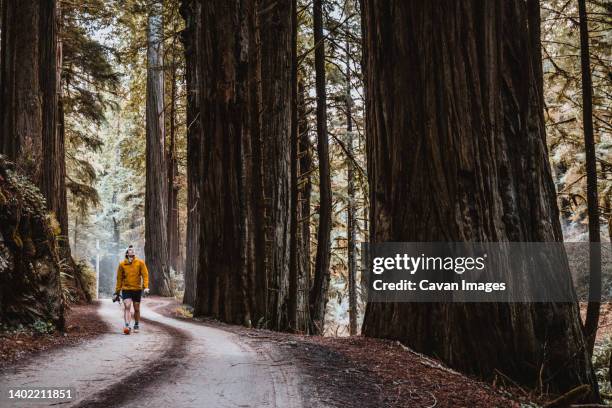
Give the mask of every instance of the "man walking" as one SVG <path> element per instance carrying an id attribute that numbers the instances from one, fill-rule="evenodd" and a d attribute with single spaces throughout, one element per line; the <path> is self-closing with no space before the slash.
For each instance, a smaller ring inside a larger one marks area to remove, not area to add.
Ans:
<path id="1" fill-rule="evenodd" d="M 139 331 L 140 309 L 141 296 L 144 288 L 144 293 L 146 296 L 149 292 L 148 286 L 149 282 L 148 275 L 148 271 L 144 261 L 140 259 L 136 258 L 134 248 L 130 244 L 125 253 L 125 260 L 120 263 L 117 270 L 117 276 L 115 297 L 119 296 L 120 291 L 124 304 L 124 316 L 125 326 L 123 331 L 125 335 L 129 335 L 131 331 L 130 325 L 131 323 L 131 309 L 133 304 L 134 312 L 134 325 L 133 329 L 135 333 Z"/>

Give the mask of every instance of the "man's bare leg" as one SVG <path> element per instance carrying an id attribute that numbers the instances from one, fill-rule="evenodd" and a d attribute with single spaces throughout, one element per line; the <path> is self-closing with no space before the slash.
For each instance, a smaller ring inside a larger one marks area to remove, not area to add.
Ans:
<path id="1" fill-rule="evenodd" d="M 124 319 L 126 328 L 129 328 L 131 321 L 131 312 L 132 300 L 128 298 L 129 299 L 124 299 Z"/>
<path id="2" fill-rule="evenodd" d="M 135 321 L 134 326 L 134 330 L 137 331 L 139 330 L 140 312 L 140 302 L 133 302 L 134 312 L 134 319 Z"/>

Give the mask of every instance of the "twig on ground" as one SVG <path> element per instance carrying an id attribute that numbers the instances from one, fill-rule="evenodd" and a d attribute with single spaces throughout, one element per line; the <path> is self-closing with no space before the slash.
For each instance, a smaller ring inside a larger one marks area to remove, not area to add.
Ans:
<path id="1" fill-rule="evenodd" d="M 544 405 L 544 408 L 560 408 L 568 406 L 590 392 L 592 391 L 590 385 L 584 384 L 576 387 L 552 401 Z M 586 408 L 583 404 L 581 406 Z"/>

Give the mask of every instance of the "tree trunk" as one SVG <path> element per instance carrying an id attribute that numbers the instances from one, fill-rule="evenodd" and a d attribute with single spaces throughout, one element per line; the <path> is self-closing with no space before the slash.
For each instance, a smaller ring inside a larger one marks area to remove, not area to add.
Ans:
<path id="1" fill-rule="evenodd" d="M 200 181 L 202 177 L 202 164 L 201 159 L 202 139 L 200 118 L 199 75 L 199 66 L 198 43 L 201 29 L 200 22 L 200 2 L 192 0 L 182 2 L 180 11 L 185 21 L 185 29 L 182 35 L 185 53 L 187 97 L 187 110 L 186 114 L 187 128 L 187 221 L 186 244 L 185 287 L 183 302 L 191 306 L 195 305 L 197 274 L 198 274 L 200 215 L 199 211 Z"/>
<path id="2" fill-rule="evenodd" d="M 588 353 L 592 355 L 599 322 L 601 295 L 601 260 L 599 208 L 596 159 L 592 112 L 593 95 L 590 63 L 588 26 L 585 0 L 578 0 L 579 10 L 580 35 L 581 45 L 580 49 L 581 57 L 583 116 L 583 126 L 585 149 L 585 159 L 587 183 L 587 205 L 589 240 L 591 242 L 589 256 L 589 300 L 584 327 Z"/>
<path id="3" fill-rule="evenodd" d="M 41 54 L 40 77 L 40 84 L 42 88 L 43 114 L 42 140 L 43 154 L 41 181 L 41 190 L 46 198 L 48 209 L 53 212 L 58 221 L 66 211 L 64 204 L 65 196 L 62 196 L 62 188 L 65 172 L 64 144 L 60 137 L 56 124 L 58 123 L 58 103 L 59 79 L 61 63 L 61 50 L 56 36 L 58 25 L 57 17 L 59 12 L 56 8 L 54 2 L 42 1 L 41 6 L 41 14 L 40 27 L 42 43 L 40 49 Z M 50 71 L 49 67 L 56 68 Z M 61 233 L 67 233 L 64 229 Z"/>
<path id="4" fill-rule="evenodd" d="M 290 268 L 291 166 L 292 71 L 293 52 L 292 47 L 292 7 L 287 7 L 274 0 L 261 0 L 259 8 L 259 24 L 261 55 L 261 78 L 262 108 L 261 135 L 263 150 L 263 173 L 265 209 L 265 228 L 267 248 L 267 267 L 270 290 L 268 298 L 269 317 L 272 327 L 284 329 L 288 328 L 287 304 Z"/>
<path id="5" fill-rule="evenodd" d="M 317 234 L 317 246 L 314 275 L 314 282 L 309 296 L 311 325 L 311 331 L 315 333 L 322 333 L 324 329 L 325 312 L 327 301 L 330 276 L 329 268 L 331 245 L 330 235 L 331 231 L 331 210 L 332 202 L 327 127 L 327 113 L 325 59 L 325 52 L 323 32 L 323 19 L 322 0 L 313 0 L 313 25 L 315 49 L 315 67 L 317 107 L 316 111 L 317 123 L 317 141 L 319 164 L 319 187 L 320 191 L 319 222 Z"/>
<path id="6" fill-rule="evenodd" d="M 291 58 L 290 62 L 291 66 L 291 111 L 290 172 L 291 176 L 290 181 L 291 186 L 290 227 L 290 248 L 289 271 L 288 314 L 288 326 L 290 330 L 299 331 L 298 316 L 298 291 L 299 281 L 298 258 L 298 201 L 298 140 L 299 136 L 298 121 L 298 99 L 297 76 L 297 0 L 291 0 Z"/>
<path id="7" fill-rule="evenodd" d="M 61 201 L 63 146 L 59 143 L 56 130 L 58 102 L 57 27 L 56 0 L 32 1 L 1 0 L 0 85 L 0 153 L 5 155 L 17 165 L 16 169 L 1 159 L 2 184 L 8 188 L 17 189 L 15 199 L 3 204 L 13 208 L 4 208 L 3 218 L 0 223 L 6 230 L 0 232 L 0 236 L 4 235 L 3 243 L 12 243 L 1 250 L 9 254 L 8 278 L 12 276 L 9 282 L 0 282 L 0 286 L 9 290 L 10 294 L 0 293 L 0 314 L 4 317 L 31 315 L 30 323 L 35 319 L 51 320 L 61 329 L 63 325 L 63 307 L 61 299 L 60 268 L 55 239 L 45 218 L 46 212 L 50 210 L 58 215 L 65 207 L 65 202 Z M 25 194 L 25 190 L 34 188 L 7 179 L 8 168 L 26 176 L 41 191 L 46 203 Z M 22 310 L 26 305 L 27 311 Z"/>
<path id="8" fill-rule="evenodd" d="M 218 0 L 202 4 L 200 25 L 206 28 L 197 44 L 200 64 L 200 122 L 203 129 L 203 172 L 200 197 L 200 255 L 195 314 L 215 316 L 229 322 L 249 324 L 254 323 L 276 329 L 288 329 L 287 303 L 289 275 L 291 187 L 290 170 L 291 104 L 291 11 L 272 1 L 247 1 L 239 5 Z"/>
<path id="9" fill-rule="evenodd" d="M 53 40 L 54 31 L 41 33 L 41 29 L 48 28 L 48 15 L 40 15 L 44 11 L 48 13 L 47 1 L 26 1 L 6 0 L 3 4 L 3 26 L 1 50 L 1 73 L 2 93 L 0 97 L 1 120 L 0 137 L 0 151 L 16 164 L 38 188 L 42 186 L 43 140 L 44 124 L 48 127 L 48 107 L 43 98 L 48 95 L 40 76 L 43 71 L 55 73 L 55 59 L 50 66 L 40 66 L 49 62 L 50 56 L 40 50 L 48 50 L 49 39 L 43 36 L 50 34 Z M 45 120 L 43 120 L 43 109 L 45 113 Z"/>
<path id="10" fill-rule="evenodd" d="M 370 242 L 400 241 L 414 242 L 457 241 L 517 241 L 521 242 L 558 241 L 562 240 L 554 189 L 544 142 L 545 132 L 533 63 L 533 50 L 530 46 L 525 2 L 518 0 L 504 1 L 418 2 L 363 0 L 364 57 L 365 62 L 368 172 L 370 190 Z M 364 335 L 400 340 L 419 352 L 437 356 L 453 367 L 471 374 L 490 378 L 497 369 L 519 382 L 533 385 L 542 377 L 551 392 L 563 392 L 582 383 L 597 387 L 579 323 L 577 304 L 520 303 L 456 304 L 368 303 L 363 328 Z M 571 282 L 566 262 L 556 275 L 546 278 Z"/>
<path id="11" fill-rule="evenodd" d="M 168 222 L 167 229 L 168 239 L 168 259 L 169 267 L 178 273 L 178 268 L 180 256 L 179 250 L 180 246 L 178 200 L 178 191 L 179 187 L 176 182 L 176 178 L 178 174 L 178 162 L 176 158 L 176 83 L 176 72 L 177 68 L 175 58 L 173 55 L 171 66 L 171 74 L 170 83 L 171 89 L 170 93 L 169 144 L 167 151 L 168 191 L 168 213 L 167 218 Z"/>
<path id="12" fill-rule="evenodd" d="M 347 258 L 348 262 L 349 316 L 349 335 L 357 335 L 357 301 L 356 278 L 356 221 L 355 184 L 354 176 L 353 159 L 354 155 L 353 150 L 354 139 L 353 141 L 352 107 L 351 84 L 350 55 L 350 44 L 347 36 L 346 47 L 347 54 L 346 63 L 346 142 L 347 157 L 346 161 L 347 171 L 347 193 L 348 197 L 347 214 Z"/>
<path id="13" fill-rule="evenodd" d="M 311 200 L 312 180 L 311 182 L 313 148 L 309 138 L 308 120 L 306 111 L 305 92 L 303 81 L 299 80 L 298 85 L 298 114 L 299 136 L 299 212 L 300 212 L 298 221 L 300 241 L 300 258 L 299 262 L 300 266 L 299 288 L 301 289 L 298 306 L 302 311 L 302 315 L 301 319 L 303 323 L 305 332 L 309 330 L 310 323 L 309 310 L 309 291 L 311 284 L 311 230 L 310 226 L 311 210 L 310 206 Z"/>
<path id="14" fill-rule="evenodd" d="M 197 44 L 201 71 L 200 78 L 200 122 L 202 127 L 203 145 L 202 155 L 203 169 L 199 208 L 201 216 L 200 233 L 200 253 L 194 314 L 214 316 L 228 322 L 241 324 L 250 319 L 250 312 L 242 301 L 248 297 L 248 288 L 242 278 L 245 267 L 242 210 L 243 200 L 241 191 L 243 172 L 243 139 L 249 138 L 248 84 L 250 15 L 253 5 L 251 1 L 241 7 L 236 3 L 218 0 L 201 4 L 201 27 L 205 27 Z"/>
<path id="15" fill-rule="evenodd" d="M 167 224 L 167 199 L 168 195 L 167 174 L 165 157 L 164 112 L 163 49 L 163 38 L 162 5 L 160 1 L 155 1 L 150 4 L 148 20 L 146 109 L 146 182 L 145 205 L 145 255 L 150 275 L 150 287 L 152 293 L 163 296 L 172 296 L 173 290 L 169 276 L 168 265 Z"/>

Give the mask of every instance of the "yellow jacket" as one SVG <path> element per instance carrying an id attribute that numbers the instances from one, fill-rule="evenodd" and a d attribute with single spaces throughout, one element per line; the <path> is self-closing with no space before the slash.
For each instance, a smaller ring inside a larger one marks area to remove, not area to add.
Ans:
<path id="1" fill-rule="evenodd" d="M 149 281 L 148 276 L 148 271 L 144 261 L 134 257 L 134 260 L 129 264 L 126 259 L 120 263 L 117 270 L 116 292 L 123 290 L 141 290 L 144 288 L 148 288 Z"/>

